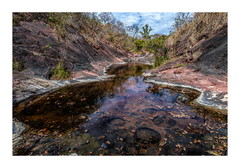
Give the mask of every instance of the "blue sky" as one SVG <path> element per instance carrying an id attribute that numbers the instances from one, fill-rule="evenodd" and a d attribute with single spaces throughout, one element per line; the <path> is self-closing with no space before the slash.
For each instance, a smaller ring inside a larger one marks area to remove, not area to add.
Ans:
<path id="1" fill-rule="evenodd" d="M 150 33 L 150 35 L 157 34 L 163 34 L 168 35 L 169 31 L 169 29 L 174 20 L 176 12 L 113 12 L 113 15 L 119 20 L 124 23 L 128 26 L 132 25 L 135 23 L 140 25 L 143 26 L 146 24 L 149 24 L 153 30 Z"/>

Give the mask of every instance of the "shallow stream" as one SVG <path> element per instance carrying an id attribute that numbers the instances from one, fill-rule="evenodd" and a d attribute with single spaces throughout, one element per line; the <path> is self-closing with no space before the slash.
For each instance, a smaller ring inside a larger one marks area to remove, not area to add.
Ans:
<path id="1" fill-rule="evenodd" d="M 32 103 L 19 112 L 14 112 L 12 116 L 30 127 L 22 134 L 23 138 L 22 142 L 13 148 L 13 155 L 227 155 L 227 116 L 218 114 L 199 106 L 193 105 L 193 100 L 200 96 L 197 91 L 179 88 L 173 89 L 145 82 L 146 78 L 142 77 L 143 70 L 152 67 L 148 65 L 136 64 L 112 65 L 108 71 L 109 75 L 115 75 L 117 76 L 106 81 L 83 84 L 79 84 L 69 87 L 67 86 Z"/>

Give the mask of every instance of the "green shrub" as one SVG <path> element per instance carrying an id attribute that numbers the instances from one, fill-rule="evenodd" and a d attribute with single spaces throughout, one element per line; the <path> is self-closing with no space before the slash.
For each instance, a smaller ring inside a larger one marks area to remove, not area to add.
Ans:
<path id="1" fill-rule="evenodd" d="M 155 56 L 154 65 L 155 68 L 161 66 L 164 62 L 164 61 L 163 57 L 161 57 Z"/>
<path id="2" fill-rule="evenodd" d="M 167 48 L 165 44 L 166 37 L 167 36 L 163 35 L 159 37 L 154 39 L 149 40 L 147 44 L 145 46 L 146 50 L 150 52 L 150 53 L 154 53 L 155 56 L 166 55 L 167 51 Z"/>
<path id="3" fill-rule="evenodd" d="M 21 71 L 24 70 L 24 65 L 21 61 L 17 61 L 15 57 L 14 56 L 12 64 L 13 66 L 13 70 Z"/>
<path id="4" fill-rule="evenodd" d="M 70 77 L 70 73 L 69 71 L 64 69 L 63 63 L 62 61 L 58 63 L 58 66 L 52 69 L 51 74 L 54 78 L 61 80 L 65 79 Z"/>
<path id="5" fill-rule="evenodd" d="M 135 45 L 138 51 L 142 49 L 143 48 L 143 44 L 146 42 L 143 40 L 138 40 L 134 42 Z"/>
<path id="6" fill-rule="evenodd" d="M 168 48 L 167 48 L 165 43 L 167 36 L 163 35 L 162 35 L 158 37 L 150 40 L 145 44 L 144 48 L 149 52 L 154 54 L 154 56 L 155 56 L 153 61 L 154 65 L 155 68 L 160 66 L 167 62 L 169 59 L 168 52 Z"/>
<path id="7" fill-rule="evenodd" d="M 19 18 L 13 17 L 12 25 L 14 26 L 18 26 L 19 24 L 19 20 L 20 22 L 21 17 Z"/>
<path id="8" fill-rule="evenodd" d="M 155 68 L 160 66 L 167 62 L 168 62 L 169 58 L 169 56 L 168 55 L 160 56 L 156 55 L 154 58 L 154 66 Z"/>

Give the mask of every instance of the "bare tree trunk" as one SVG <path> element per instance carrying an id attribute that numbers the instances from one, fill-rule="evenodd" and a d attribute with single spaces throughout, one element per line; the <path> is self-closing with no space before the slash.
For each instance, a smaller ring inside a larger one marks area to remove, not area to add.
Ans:
<path id="1" fill-rule="evenodd" d="M 217 22 L 216 23 L 215 27 L 217 28 L 217 26 L 221 23 L 222 17 L 222 12 L 221 15 Z"/>
<path id="2" fill-rule="evenodd" d="M 99 19 L 96 23 L 91 36 L 93 37 L 93 35 L 99 22 L 101 21 Z"/>
<path id="3" fill-rule="evenodd" d="M 111 29 L 109 28 L 103 31 L 98 34 L 97 39 L 98 40 L 101 34 Z"/>

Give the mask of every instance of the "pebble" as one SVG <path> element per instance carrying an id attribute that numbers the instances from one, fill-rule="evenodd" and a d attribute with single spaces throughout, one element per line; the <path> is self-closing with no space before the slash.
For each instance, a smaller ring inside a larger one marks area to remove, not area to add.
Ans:
<path id="1" fill-rule="evenodd" d="M 78 156 L 78 154 L 76 153 L 70 153 L 72 154 L 68 156 Z"/>

